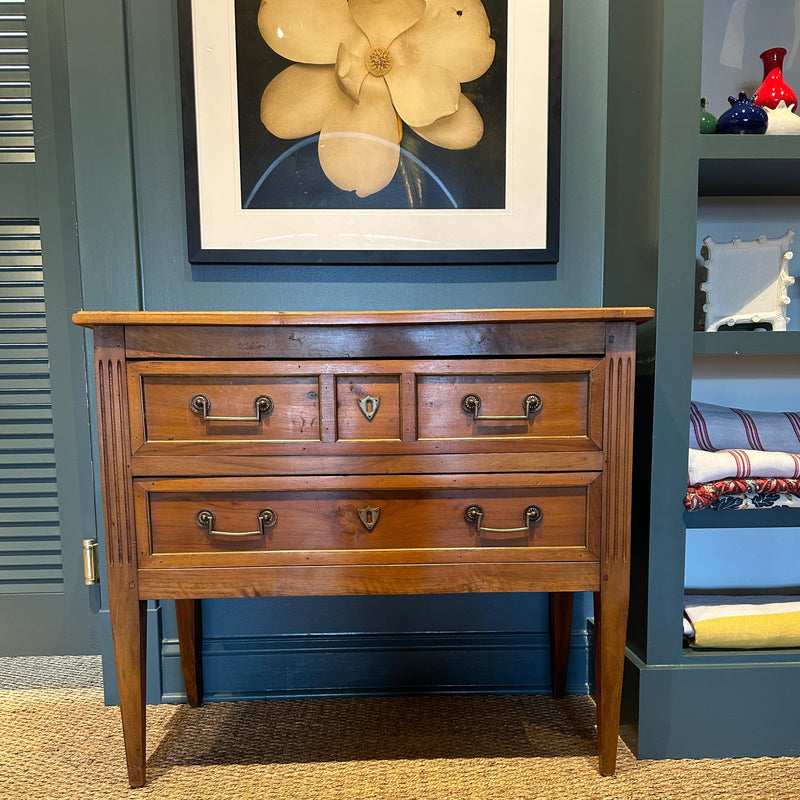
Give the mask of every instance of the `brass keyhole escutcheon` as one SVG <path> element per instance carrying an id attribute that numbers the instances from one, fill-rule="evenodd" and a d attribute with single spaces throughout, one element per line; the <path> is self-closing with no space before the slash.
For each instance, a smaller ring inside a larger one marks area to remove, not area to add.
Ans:
<path id="1" fill-rule="evenodd" d="M 377 524 L 380 516 L 381 509 L 378 507 L 372 507 L 368 506 L 366 507 L 357 509 L 358 515 L 361 522 L 368 531 L 372 531 Z"/>
<path id="2" fill-rule="evenodd" d="M 356 399 L 362 413 L 368 421 L 372 421 L 372 420 L 377 412 L 380 404 L 380 397 L 375 397 L 370 395 Z"/>

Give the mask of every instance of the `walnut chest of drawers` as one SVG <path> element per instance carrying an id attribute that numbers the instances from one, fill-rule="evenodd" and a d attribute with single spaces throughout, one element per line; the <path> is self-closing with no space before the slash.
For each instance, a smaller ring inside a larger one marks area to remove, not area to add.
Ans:
<path id="1" fill-rule="evenodd" d="M 550 592 L 554 691 L 563 694 L 573 591 L 595 592 L 599 771 L 614 771 L 628 601 L 633 387 L 636 324 L 651 317 L 649 308 L 574 309 L 345 313 L 78 312 L 73 321 L 93 329 L 109 599 L 129 780 L 134 787 L 145 782 L 145 608 L 147 599 L 176 599 L 183 672 L 190 704 L 200 704 L 202 693 L 196 632 L 200 598 L 253 596 L 532 591 Z"/>

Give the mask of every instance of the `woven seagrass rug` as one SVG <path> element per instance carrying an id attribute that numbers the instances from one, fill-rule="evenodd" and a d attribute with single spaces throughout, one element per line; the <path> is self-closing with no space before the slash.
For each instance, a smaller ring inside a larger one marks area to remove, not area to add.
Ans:
<path id="1" fill-rule="evenodd" d="M 586 800 L 603 799 L 796 800 L 800 795 L 800 758 L 637 761 L 620 740 L 617 775 L 605 778 L 598 774 L 593 702 L 584 695 L 557 700 L 544 696 L 442 696 L 385 698 L 273 700 L 208 704 L 197 710 L 181 704 L 148 707 L 148 786 L 133 791 L 127 784 L 118 708 L 105 706 L 100 685 L 43 688 L 34 679 L 32 688 L 0 688 L 0 799 L 5 800 L 48 800 L 96 798 L 160 798 L 172 800 L 295 799 L 477 800 L 501 798 Z M 0 662 L 0 687 L 19 684 L 5 680 Z"/>

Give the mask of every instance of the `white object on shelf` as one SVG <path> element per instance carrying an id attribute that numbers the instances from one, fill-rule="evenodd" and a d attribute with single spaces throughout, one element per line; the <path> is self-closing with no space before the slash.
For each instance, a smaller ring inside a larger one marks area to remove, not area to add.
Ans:
<path id="1" fill-rule="evenodd" d="M 706 313 L 706 331 L 717 331 L 720 327 L 746 323 L 769 324 L 774 331 L 785 331 L 788 320 L 786 308 L 790 302 L 786 289 L 796 281 L 788 272 L 788 264 L 794 254 L 789 250 L 795 232 L 790 229 L 780 238 L 770 239 L 762 235 L 754 241 L 744 241 L 735 237 L 730 243 L 717 243 L 710 236 L 704 239 L 703 255 L 708 272 L 707 280 L 699 287 L 707 295 L 703 309 Z"/>
<path id="2" fill-rule="evenodd" d="M 784 100 L 780 100 L 776 109 L 765 108 L 768 118 L 768 126 L 766 134 L 779 135 L 800 135 L 800 116 L 793 112 L 797 109 L 794 104 L 788 108 Z"/>

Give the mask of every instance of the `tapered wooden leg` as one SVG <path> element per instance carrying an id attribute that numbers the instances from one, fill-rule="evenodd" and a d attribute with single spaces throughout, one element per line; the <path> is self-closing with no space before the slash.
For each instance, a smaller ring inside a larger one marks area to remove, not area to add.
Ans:
<path id="1" fill-rule="evenodd" d="M 139 600 L 135 591 L 121 587 L 112 587 L 109 596 L 110 613 L 119 698 L 129 783 L 131 787 L 140 787 L 145 784 L 146 738 L 146 717 L 145 694 L 146 670 L 146 602 Z"/>
<path id="2" fill-rule="evenodd" d="M 193 707 L 201 706 L 202 702 L 202 689 L 201 632 L 201 609 L 199 600 L 184 600 L 175 601 L 180 656 L 184 683 L 188 704 Z"/>
<path id="3" fill-rule="evenodd" d="M 127 422 L 129 418 L 125 364 L 125 340 L 123 327 L 109 326 L 95 332 L 96 382 L 98 417 L 98 443 L 102 481 L 109 607 L 129 782 L 132 787 L 142 787 L 146 781 L 145 769 L 146 747 L 145 726 L 146 602 L 138 598 L 138 552 L 128 455 L 132 450 Z"/>
<path id="4" fill-rule="evenodd" d="M 551 680 L 553 696 L 561 698 L 565 695 L 569 657 L 574 593 L 570 592 L 550 592 L 549 597 L 549 613 L 550 623 L 549 627 L 551 654 Z"/>
<path id="5" fill-rule="evenodd" d="M 598 689 L 597 698 L 599 766 L 602 775 L 611 775 L 615 771 L 625 653 L 628 601 L 626 588 L 609 587 L 608 591 L 600 590 L 599 639 L 596 664 L 599 668 L 599 674 L 595 676 Z"/>
<path id="6" fill-rule="evenodd" d="M 633 478 L 631 460 L 633 433 L 633 392 L 635 373 L 635 334 L 632 327 L 611 322 L 606 328 L 606 363 L 604 412 L 604 450 L 606 462 L 603 479 L 602 523 L 599 590 L 595 594 L 595 636 L 599 769 L 602 775 L 611 775 L 615 771 L 625 653 L 630 578 L 630 509 Z"/>

